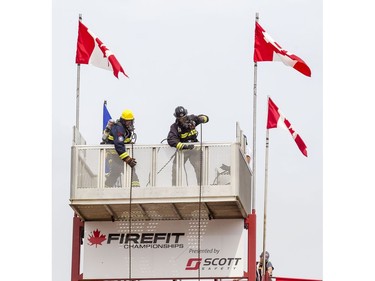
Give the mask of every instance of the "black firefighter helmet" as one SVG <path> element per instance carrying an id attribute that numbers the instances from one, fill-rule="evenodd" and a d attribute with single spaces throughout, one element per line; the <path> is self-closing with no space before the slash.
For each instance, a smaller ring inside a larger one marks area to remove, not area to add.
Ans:
<path id="1" fill-rule="evenodd" d="M 183 106 L 177 106 L 175 109 L 174 116 L 177 118 L 186 116 L 188 112 Z"/>

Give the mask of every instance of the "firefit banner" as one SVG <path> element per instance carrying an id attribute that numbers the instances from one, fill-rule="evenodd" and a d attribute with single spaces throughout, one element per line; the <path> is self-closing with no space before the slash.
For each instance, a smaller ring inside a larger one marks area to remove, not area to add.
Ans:
<path id="1" fill-rule="evenodd" d="M 85 229 L 83 253 L 83 279 L 128 278 L 164 278 L 171 277 L 176 278 L 215 277 L 237 277 L 243 275 L 244 267 L 244 224 L 242 219 L 204 220 L 199 224 L 199 220 L 153 221 L 120 222 L 85 222 Z"/>

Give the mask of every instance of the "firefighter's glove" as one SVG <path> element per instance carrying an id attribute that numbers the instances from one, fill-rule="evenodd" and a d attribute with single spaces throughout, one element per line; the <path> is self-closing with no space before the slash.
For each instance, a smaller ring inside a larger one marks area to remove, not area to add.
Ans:
<path id="1" fill-rule="evenodd" d="M 194 145 L 192 144 L 184 144 L 183 148 L 182 149 L 186 150 L 190 150 L 194 149 Z"/>
<path id="2" fill-rule="evenodd" d="M 131 156 L 127 156 L 124 160 L 129 166 L 133 168 L 137 163 L 135 159 L 130 157 Z"/>
<path id="3" fill-rule="evenodd" d="M 201 123 L 207 123 L 209 120 L 208 116 L 201 114 L 202 115 L 198 115 L 198 117 Z"/>

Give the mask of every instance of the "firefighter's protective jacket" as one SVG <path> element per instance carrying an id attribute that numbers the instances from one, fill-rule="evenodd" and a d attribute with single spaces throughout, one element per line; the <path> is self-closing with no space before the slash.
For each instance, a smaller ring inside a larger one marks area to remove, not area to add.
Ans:
<path id="1" fill-rule="evenodd" d="M 196 126 L 202 123 L 207 123 L 209 120 L 208 116 L 201 114 L 199 115 L 188 115 L 187 121 L 184 125 L 179 123 L 178 119 L 170 126 L 170 130 L 168 134 L 167 140 L 169 145 L 178 149 L 181 149 L 182 143 L 193 142 L 198 142 L 197 135 L 198 137 L 198 133 L 196 129 Z"/>
<path id="2" fill-rule="evenodd" d="M 130 143 L 132 139 L 132 132 L 126 129 L 120 121 L 117 121 L 112 128 L 110 134 L 108 138 L 108 143 L 110 144 L 114 144 L 115 149 L 121 159 L 124 160 L 129 154 L 127 153 L 125 144 Z"/>

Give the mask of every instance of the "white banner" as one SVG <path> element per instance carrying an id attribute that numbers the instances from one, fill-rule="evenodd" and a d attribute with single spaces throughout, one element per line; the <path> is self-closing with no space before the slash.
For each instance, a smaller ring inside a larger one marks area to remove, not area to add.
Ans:
<path id="1" fill-rule="evenodd" d="M 199 220 L 147 221 L 136 221 L 131 223 L 125 222 L 85 222 L 83 273 L 84 279 L 127 278 L 182 278 L 209 277 L 234 277 L 243 276 L 244 266 L 244 246 L 245 240 L 244 221 L 240 219 L 224 219 L 222 220 L 203 220 L 199 229 Z"/>

